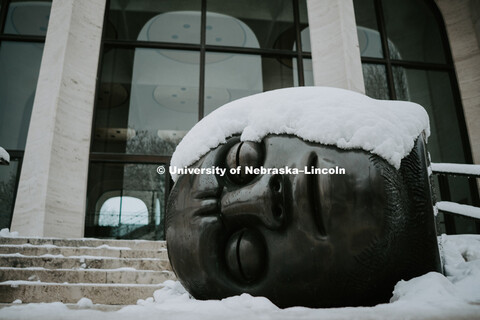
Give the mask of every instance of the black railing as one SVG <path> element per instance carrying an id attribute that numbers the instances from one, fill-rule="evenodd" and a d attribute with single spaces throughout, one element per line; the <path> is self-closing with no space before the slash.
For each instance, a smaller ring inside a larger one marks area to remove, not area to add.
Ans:
<path id="1" fill-rule="evenodd" d="M 476 185 L 475 178 L 480 178 L 480 165 L 444 163 L 432 163 L 431 165 L 432 173 L 437 176 L 440 190 L 440 199 L 442 200 L 436 202 L 436 209 L 444 214 L 445 230 L 447 234 L 456 234 L 458 230 L 457 230 L 455 222 L 455 216 L 461 216 L 471 220 L 475 225 L 475 229 L 477 233 L 480 233 L 480 203 L 478 191 Z M 462 204 L 454 202 L 452 202 L 451 189 L 448 177 L 464 177 L 468 178 L 471 189 L 471 201 L 473 205 Z"/>

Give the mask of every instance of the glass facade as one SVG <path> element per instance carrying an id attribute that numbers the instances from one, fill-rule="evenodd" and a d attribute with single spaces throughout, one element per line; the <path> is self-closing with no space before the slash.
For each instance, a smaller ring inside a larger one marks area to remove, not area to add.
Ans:
<path id="1" fill-rule="evenodd" d="M 166 175 L 156 174 L 157 165 L 152 164 L 108 163 L 92 163 L 90 166 L 88 187 L 89 191 L 89 197 L 97 200 L 88 204 L 89 210 L 96 213 L 87 216 L 85 234 L 96 234 L 111 238 L 136 239 L 140 238 L 153 239 L 164 239 L 164 219 Z"/>
<path id="2" fill-rule="evenodd" d="M 10 164 L 8 166 L 0 165 L 0 230 L 4 228 L 10 228 L 12 214 L 14 207 L 15 196 L 17 188 L 19 171 L 20 166 L 20 160 L 11 158 Z"/>
<path id="3" fill-rule="evenodd" d="M 132 233 L 120 231 L 124 224 L 120 217 L 117 224 L 108 227 L 118 230 L 107 232 L 100 216 L 105 194 L 114 195 L 120 203 L 131 189 L 125 188 L 122 183 L 103 183 L 111 176 L 131 178 L 121 166 L 143 172 L 153 180 L 148 192 L 153 192 L 158 199 L 166 198 L 170 181 L 167 174 L 164 182 L 157 181 L 156 165 L 163 164 L 167 165 L 176 146 L 187 131 L 200 119 L 222 105 L 242 97 L 278 88 L 313 84 L 306 5 L 305 0 L 259 1 L 248 0 L 226 1 L 209 0 L 161 1 L 137 0 L 133 1 L 109 0 L 107 6 L 96 100 L 87 201 L 86 236 L 103 237 L 132 238 Z M 162 239 L 163 232 L 141 234 L 137 231 L 135 237 Z M 155 216 L 153 204 L 137 196 L 145 204 L 148 218 Z M 113 217 L 121 216 L 122 206 L 109 205 L 109 210 L 118 209 Z M 164 200 L 158 202 L 160 212 L 164 213 Z M 141 212 L 141 202 L 128 198 L 130 203 L 137 203 Z"/>
<path id="4" fill-rule="evenodd" d="M 461 102 L 453 64 L 441 16 L 433 1 L 403 0 L 354 0 L 355 15 L 366 90 L 368 96 L 378 99 L 394 99 L 412 101 L 421 104 L 429 113 L 431 133 L 428 144 L 432 162 L 465 163 L 472 163 Z M 460 203 L 472 204 L 478 196 L 474 180 L 450 178 L 451 200 Z M 472 228 L 472 223 L 466 224 L 463 218 L 454 218 L 451 223 L 457 225 L 455 232 L 468 233 Z M 437 190 L 443 195 L 446 190 L 435 181 Z M 441 232 L 446 230 L 441 216 Z"/>
<path id="5" fill-rule="evenodd" d="M 0 145 L 8 151 L 12 160 L 9 166 L 0 166 L 0 228 L 9 228 L 13 211 L 17 186 L 21 167 L 36 88 L 51 6 L 51 1 L 40 1 L 0 0 L 0 25 Z"/>

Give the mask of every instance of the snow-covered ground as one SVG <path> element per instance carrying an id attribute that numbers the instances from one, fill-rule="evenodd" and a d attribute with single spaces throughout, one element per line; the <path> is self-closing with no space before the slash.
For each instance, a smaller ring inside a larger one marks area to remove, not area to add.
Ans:
<path id="1" fill-rule="evenodd" d="M 446 276 L 434 272 L 406 281 L 400 281 L 394 289 L 390 303 L 370 307 L 319 309 L 299 307 L 280 309 L 263 297 L 255 297 L 245 294 L 221 300 L 201 301 L 193 299 L 185 291 L 179 282 L 165 281 L 164 288 L 155 292 L 153 297 L 138 301 L 137 305 L 127 306 L 115 311 L 94 311 L 92 301 L 83 297 L 78 303 L 75 310 L 61 303 L 50 303 L 22 304 L 17 300 L 14 305 L 0 309 L 0 319 L 46 319 L 50 320 L 57 319 L 121 320 L 126 319 L 223 319 L 337 319 L 480 319 L 480 235 L 460 235 L 450 236 L 442 235 L 439 240 Z"/>

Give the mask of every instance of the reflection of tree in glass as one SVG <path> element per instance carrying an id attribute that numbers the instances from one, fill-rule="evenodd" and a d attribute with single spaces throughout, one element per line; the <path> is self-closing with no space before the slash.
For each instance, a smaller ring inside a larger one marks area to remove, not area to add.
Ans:
<path id="1" fill-rule="evenodd" d="M 14 195 L 16 179 L 16 175 L 12 172 L 9 177 L 6 181 L 0 181 L 0 228 L 10 228 L 10 223 L 14 202 Z"/>
<path id="2" fill-rule="evenodd" d="M 113 207 L 107 206 L 108 199 L 102 206 L 102 207 L 99 213 L 99 220 L 98 225 L 101 226 L 118 226 L 119 220 L 119 213 L 117 209 Z"/>
<path id="3" fill-rule="evenodd" d="M 364 77 L 365 87 L 367 96 L 377 99 L 387 100 L 390 99 L 386 69 L 384 65 L 380 64 L 368 64 L 364 63 L 362 66 Z M 392 72 L 396 96 L 396 100 L 410 100 L 407 77 L 405 69 L 402 67 L 393 67 Z M 401 56 L 395 45 L 389 40 L 388 43 L 391 60 L 402 60 Z"/>
<path id="4" fill-rule="evenodd" d="M 143 201 L 146 205 L 149 213 L 141 212 L 138 217 L 131 217 L 131 219 L 136 219 L 140 221 L 144 221 L 146 215 L 148 215 L 148 224 L 154 227 L 154 239 L 164 239 L 164 217 L 165 181 L 165 175 L 161 175 L 156 172 L 157 165 L 147 164 L 126 164 L 124 169 L 123 194 L 137 198 Z M 156 207 L 156 202 L 159 202 L 159 208 Z M 160 211 L 157 215 L 158 208 Z"/>
<path id="5" fill-rule="evenodd" d="M 392 71 L 394 82 L 396 97 L 397 100 L 403 100 L 408 101 L 410 100 L 410 96 L 408 88 L 408 83 L 405 68 L 401 67 L 394 67 Z M 402 60 L 400 53 L 391 41 L 388 41 L 390 54 L 392 60 Z"/>
<path id="6" fill-rule="evenodd" d="M 366 93 L 367 96 L 377 99 L 381 99 L 385 100 L 389 99 L 389 92 L 387 84 L 387 80 L 385 71 L 385 67 L 382 65 L 367 64 L 363 64 L 362 66 L 364 77 Z"/>
<path id="7" fill-rule="evenodd" d="M 180 141 L 183 137 L 183 135 L 176 136 L 174 137 L 160 138 L 156 132 L 145 130 L 137 130 L 133 129 L 135 130 L 135 135 L 127 140 L 127 144 L 126 151 L 129 154 L 144 154 L 167 155 L 171 155 Z"/>

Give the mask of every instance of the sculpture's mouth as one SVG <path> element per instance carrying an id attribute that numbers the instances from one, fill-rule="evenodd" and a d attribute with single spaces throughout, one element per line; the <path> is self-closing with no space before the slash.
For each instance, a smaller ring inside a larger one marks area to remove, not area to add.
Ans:
<path id="1" fill-rule="evenodd" d="M 245 228 L 234 233 L 227 242 L 225 252 L 225 256 L 227 267 L 234 278 L 243 283 L 251 283 L 259 279 L 267 268 L 266 249 L 265 242 L 260 233 L 253 229 Z"/>
<path id="2" fill-rule="evenodd" d="M 307 179 L 308 197 L 313 219 L 320 235 L 325 237 L 326 235 L 325 225 L 323 219 L 323 214 L 321 204 L 321 197 L 319 184 L 321 175 L 313 174 L 308 174 Z M 311 154 L 309 158 L 308 164 L 308 168 L 318 168 L 318 158 L 316 154 Z"/>

